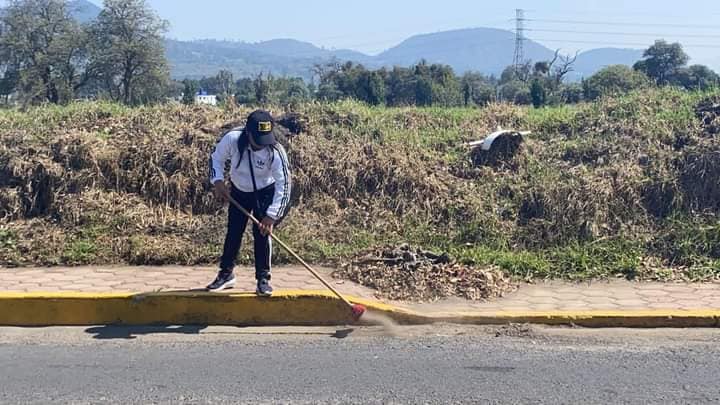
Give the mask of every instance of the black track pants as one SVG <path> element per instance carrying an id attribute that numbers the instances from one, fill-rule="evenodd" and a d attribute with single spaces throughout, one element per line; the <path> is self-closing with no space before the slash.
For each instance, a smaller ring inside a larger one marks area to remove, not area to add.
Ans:
<path id="1" fill-rule="evenodd" d="M 220 260 L 220 269 L 228 271 L 234 268 L 237 255 L 240 249 L 242 238 L 248 222 L 248 217 L 230 203 L 228 213 L 228 227 L 222 256 Z M 272 202 L 275 188 L 273 184 L 254 193 L 249 193 L 238 190 L 235 186 L 231 186 L 231 195 L 242 207 L 251 212 L 260 222 L 264 218 L 267 210 Z M 263 278 L 270 279 L 272 248 L 271 237 L 261 235 L 258 226 L 253 224 L 254 250 L 256 277 L 259 280 Z"/>

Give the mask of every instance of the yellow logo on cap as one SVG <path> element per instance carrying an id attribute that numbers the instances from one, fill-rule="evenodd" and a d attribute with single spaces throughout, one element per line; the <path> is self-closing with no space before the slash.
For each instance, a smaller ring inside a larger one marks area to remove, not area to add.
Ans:
<path id="1" fill-rule="evenodd" d="M 272 129 L 272 122 L 267 121 L 263 121 L 258 123 L 258 128 L 260 132 L 270 132 Z"/>

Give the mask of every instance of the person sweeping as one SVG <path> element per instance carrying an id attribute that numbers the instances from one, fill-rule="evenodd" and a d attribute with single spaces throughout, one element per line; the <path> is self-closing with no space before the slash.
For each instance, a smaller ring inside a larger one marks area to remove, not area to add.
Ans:
<path id="1" fill-rule="evenodd" d="M 286 152 L 275 136 L 275 121 L 270 113 L 264 110 L 256 110 L 248 116 L 244 127 L 234 129 L 225 134 L 216 146 L 210 158 L 210 179 L 215 197 L 224 204 L 228 202 L 231 197 L 261 222 L 253 225 L 255 273 L 257 283 L 256 293 L 261 296 L 271 296 L 273 291 L 270 284 L 271 276 L 272 240 L 270 236 L 274 228 L 285 215 L 290 204 L 291 186 L 291 175 Z M 234 287 L 236 282 L 234 271 L 235 263 L 249 218 L 231 203 L 228 212 L 227 231 L 217 277 L 206 287 L 208 291 L 219 291 Z M 230 177 L 229 188 L 225 181 L 225 168 L 228 160 Z"/>

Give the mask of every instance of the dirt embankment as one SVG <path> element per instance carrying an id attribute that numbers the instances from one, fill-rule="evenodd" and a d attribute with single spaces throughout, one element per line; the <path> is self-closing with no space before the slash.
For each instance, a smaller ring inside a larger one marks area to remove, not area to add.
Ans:
<path id="1" fill-rule="evenodd" d="M 342 261 L 375 248 L 407 242 L 431 251 L 453 251 L 460 266 L 499 269 L 518 275 L 541 276 L 635 274 L 663 269 L 703 268 L 707 277 L 718 277 L 720 229 L 716 217 L 720 204 L 719 98 L 664 91 L 599 102 L 570 109 L 531 111 L 503 104 L 477 110 L 371 109 L 353 103 L 301 106 L 282 122 L 291 130 L 290 153 L 299 200 L 280 233 L 312 261 Z M 126 109 L 100 104 L 0 113 L 0 266 L 102 263 L 212 263 L 218 255 L 224 230 L 224 211 L 209 195 L 208 156 L 223 129 L 239 123 L 249 109 L 230 110 L 177 106 Z M 473 277 L 492 285 L 488 276 L 458 268 L 429 268 L 416 278 L 423 281 L 414 288 L 442 295 L 482 296 L 465 284 Z M 499 126 L 534 132 L 493 159 L 475 156 L 463 144 L 483 137 Z M 347 273 L 348 277 L 375 279 L 372 266 Z M 441 280 L 442 289 L 420 285 Z M 486 254 L 490 248 L 504 254 Z M 240 257 L 247 262 L 247 248 Z"/>

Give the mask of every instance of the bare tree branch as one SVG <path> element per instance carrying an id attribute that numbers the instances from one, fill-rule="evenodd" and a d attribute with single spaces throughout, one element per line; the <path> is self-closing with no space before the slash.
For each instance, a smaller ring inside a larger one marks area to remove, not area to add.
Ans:
<path id="1" fill-rule="evenodd" d="M 561 49 L 559 48 L 555 50 L 553 58 L 550 62 L 549 60 L 547 67 L 548 67 L 548 72 L 551 72 L 554 65 L 557 60 L 558 60 L 560 51 Z"/>
<path id="2" fill-rule="evenodd" d="M 562 83 L 566 75 L 574 70 L 574 65 L 577 59 L 579 51 L 576 51 L 575 56 L 565 55 L 559 57 L 560 62 L 558 66 L 555 67 L 553 76 L 554 76 L 556 84 L 558 85 Z M 557 57 L 557 51 L 556 54 Z"/>

